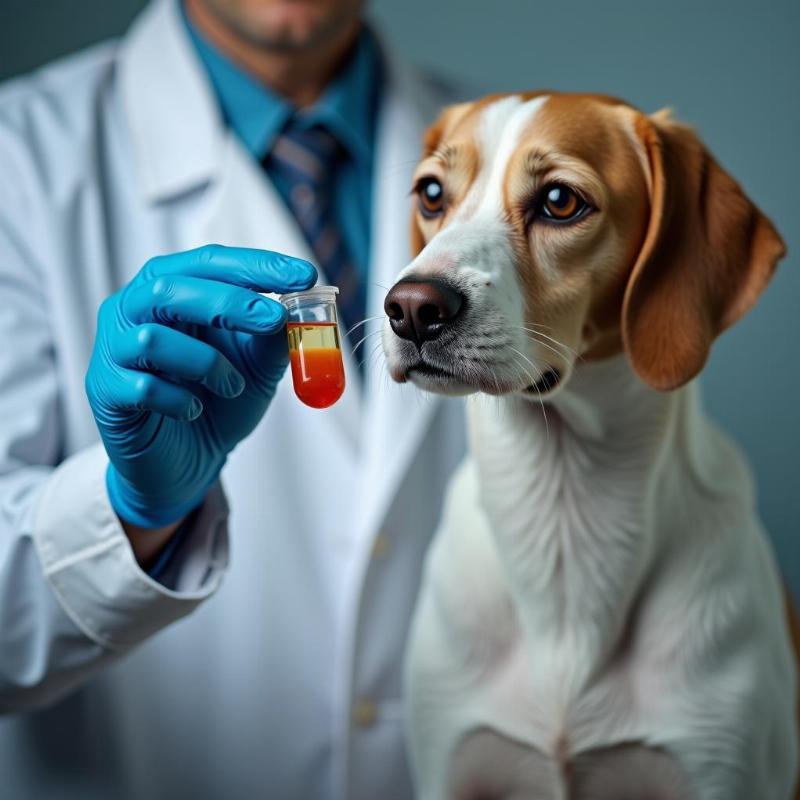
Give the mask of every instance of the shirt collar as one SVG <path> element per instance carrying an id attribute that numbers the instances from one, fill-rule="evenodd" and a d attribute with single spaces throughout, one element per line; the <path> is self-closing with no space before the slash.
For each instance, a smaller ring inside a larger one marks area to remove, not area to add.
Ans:
<path id="1" fill-rule="evenodd" d="M 332 133 L 360 166 L 367 168 L 371 165 L 375 134 L 375 122 L 381 77 L 381 61 L 374 35 L 364 26 L 352 53 L 332 82 L 314 104 L 298 113 L 306 125 L 322 124 Z M 251 154 L 260 161 L 269 152 L 275 140 L 296 109 L 285 99 L 262 84 L 205 39 L 191 22 L 184 11 L 182 15 L 192 42 L 207 72 L 225 120 Z"/>

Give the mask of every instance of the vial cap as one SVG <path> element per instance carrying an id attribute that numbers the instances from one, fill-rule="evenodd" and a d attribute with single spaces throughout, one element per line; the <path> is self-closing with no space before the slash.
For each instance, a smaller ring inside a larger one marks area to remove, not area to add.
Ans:
<path id="1" fill-rule="evenodd" d="M 280 296 L 279 300 L 285 306 L 291 305 L 301 301 L 304 304 L 308 302 L 316 302 L 323 303 L 327 302 L 334 303 L 339 290 L 337 286 L 317 286 L 307 290 L 294 292 L 286 294 Z"/>

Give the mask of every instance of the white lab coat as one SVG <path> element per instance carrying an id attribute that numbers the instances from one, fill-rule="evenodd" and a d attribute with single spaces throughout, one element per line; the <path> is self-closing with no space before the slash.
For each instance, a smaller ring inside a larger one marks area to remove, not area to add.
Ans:
<path id="1" fill-rule="evenodd" d="M 352 355 L 346 354 L 350 385 L 340 403 L 324 412 L 307 409 L 295 397 L 287 377 L 258 429 L 235 449 L 223 473 L 223 486 L 209 495 L 186 549 L 177 555 L 172 590 L 152 581 L 138 568 L 105 495 L 106 463 L 83 388 L 99 302 L 130 279 L 149 257 L 211 242 L 265 248 L 310 257 L 300 232 L 259 168 L 222 124 L 213 96 L 180 22 L 174 0 L 156 0 L 121 41 L 99 46 L 0 89 L 0 552 L 0 710 L 13 713 L 0 719 L 0 796 L 16 800 L 162 798 L 403 798 L 411 796 L 403 745 L 400 675 L 401 655 L 424 552 L 438 519 L 443 488 L 464 447 L 460 403 L 425 397 L 389 382 L 377 353 L 367 361 L 367 386 L 359 390 Z M 447 98 L 435 86 L 389 57 L 389 85 L 379 123 L 368 313 L 381 315 L 384 290 L 407 261 L 408 191 L 424 128 Z"/>

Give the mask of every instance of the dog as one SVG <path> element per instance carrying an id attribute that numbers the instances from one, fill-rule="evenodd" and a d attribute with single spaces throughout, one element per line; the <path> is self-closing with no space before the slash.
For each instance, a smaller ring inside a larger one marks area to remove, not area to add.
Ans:
<path id="1" fill-rule="evenodd" d="M 649 116 L 611 96 L 547 93 L 497 95 L 447 108 L 427 133 L 414 181 L 413 259 L 386 296 L 383 345 L 390 377 L 432 392 L 467 395 L 469 453 L 448 488 L 442 522 L 428 553 L 409 639 L 405 668 L 410 758 L 419 798 L 457 800 L 789 800 L 798 771 L 797 658 L 789 627 L 796 626 L 766 537 L 756 517 L 753 484 L 743 456 L 704 414 L 694 379 L 706 362 L 713 339 L 751 308 L 786 251 L 779 233 L 703 146 L 696 134 L 664 111 Z"/>

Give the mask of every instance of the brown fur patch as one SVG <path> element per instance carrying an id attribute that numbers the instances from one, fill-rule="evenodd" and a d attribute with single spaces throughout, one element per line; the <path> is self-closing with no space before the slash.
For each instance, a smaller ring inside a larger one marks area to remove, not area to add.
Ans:
<path id="1" fill-rule="evenodd" d="M 745 313 L 763 290 L 787 249 L 774 227 L 711 156 L 691 129 L 667 119 L 641 117 L 636 128 L 647 150 L 653 175 L 652 210 L 646 238 L 628 285 L 623 305 L 623 338 L 634 369 L 644 381 L 660 391 L 674 389 L 691 379 L 703 368 L 713 339 Z"/>
<path id="2" fill-rule="evenodd" d="M 415 182 L 424 175 L 438 178 L 445 185 L 447 203 L 453 208 L 458 206 L 474 180 L 480 167 L 480 160 L 473 133 L 477 117 L 473 113 L 475 104 L 465 103 L 446 108 L 425 134 L 422 160 L 415 171 L 414 178 Z M 420 213 L 415 199 L 411 217 L 411 254 L 416 256 L 444 223 L 445 217 L 438 219 L 426 219 Z"/>

